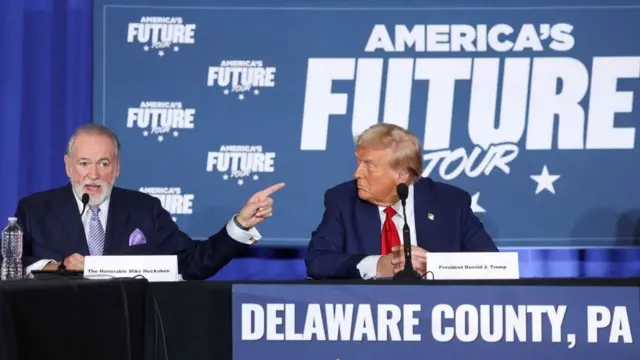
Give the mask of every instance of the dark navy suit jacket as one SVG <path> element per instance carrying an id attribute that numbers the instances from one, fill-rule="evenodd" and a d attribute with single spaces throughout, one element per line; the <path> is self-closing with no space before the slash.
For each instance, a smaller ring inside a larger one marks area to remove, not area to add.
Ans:
<path id="1" fill-rule="evenodd" d="M 194 241 L 181 231 L 157 198 L 141 192 L 114 187 L 111 194 L 106 227 L 104 255 L 177 255 L 179 270 L 185 280 L 204 279 L 212 276 L 249 246 L 231 238 L 224 227 L 206 241 Z M 16 216 L 24 232 L 23 266 L 26 267 L 41 259 L 52 259 L 60 262 L 66 257 L 75 253 L 87 256 L 89 252 L 85 233 L 77 201 L 70 185 L 37 193 L 19 200 Z M 146 238 L 146 244 L 129 246 L 129 237 L 136 228 L 140 230 Z"/>
<path id="2" fill-rule="evenodd" d="M 321 223 L 312 234 L 306 258 L 307 275 L 315 279 L 348 278 L 362 278 L 356 265 L 368 255 L 381 255 L 381 220 L 377 206 L 358 197 L 356 181 L 352 180 L 338 185 L 326 191 L 324 202 L 325 209 Z M 414 211 L 417 245 L 429 252 L 493 252 L 498 250 L 479 219 L 472 213 L 470 194 L 456 187 L 435 181 L 428 178 L 423 178 L 414 184 Z M 429 214 L 433 214 L 433 220 L 429 219 Z"/>

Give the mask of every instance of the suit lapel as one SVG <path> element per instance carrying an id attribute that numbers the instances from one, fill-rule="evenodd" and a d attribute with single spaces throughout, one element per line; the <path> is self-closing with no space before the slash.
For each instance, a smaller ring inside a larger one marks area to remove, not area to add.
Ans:
<path id="1" fill-rule="evenodd" d="M 357 226 L 358 235 L 362 242 L 365 252 L 371 254 L 381 254 L 381 221 L 377 206 L 368 202 L 363 201 L 358 198 L 356 201 L 356 208 L 355 215 Z"/>
<path id="2" fill-rule="evenodd" d="M 117 252 L 124 241 L 126 241 L 128 235 L 126 232 L 128 221 L 128 210 L 119 188 L 113 187 L 112 193 L 110 199 L 106 228 L 105 243 L 103 254 L 106 255 L 112 255 Z"/>
<path id="3" fill-rule="evenodd" d="M 430 252 L 430 244 L 438 241 L 439 239 L 432 238 L 437 235 L 438 237 L 436 229 L 437 213 L 433 196 L 431 192 L 431 180 L 428 178 L 423 178 L 414 184 L 414 212 L 416 232 L 416 238 L 418 246 Z"/>
<path id="4" fill-rule="evenodd" d="M 60 197 L 58 200 L 62 208 L 58 214 L 60 219 L 56 220 L 61 224 L 67 224 L 63 226 L 65 234 L 64 233 L 65 243 L 70 247 L 66 249 L 68 253 L 63 254 L 64 257 L 71 255 L 76 252 L 82 255 L 88 255 L 89 252 L 85 233 L 78 204 L 71 185 L 71 184 L 64 187 Z"/>

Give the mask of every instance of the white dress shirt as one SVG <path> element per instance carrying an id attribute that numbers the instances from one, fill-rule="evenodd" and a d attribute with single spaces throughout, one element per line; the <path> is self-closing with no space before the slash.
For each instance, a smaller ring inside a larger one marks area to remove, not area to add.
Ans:
<path id="1" fill-rule="evenodd" d="M 233 218 L 226 224 L 226 230 L 231 238 L 239 242 L 246 244 L 252 244 L 256 241 L 260 240 L 261 236 L 256 228 L 252 228 L 247 231 L 241 229 L 234 223 Z M 107 219 L 108 215 L 110 199 L 108 198 L 99 206 L 100 210 L 99 215 L 100 222 L 106 235 Z M 42 259 L 25 268 L 25 274 L 27 275 L 34 270 L 41 270 L 48 264 L 55 261 L 48 259 Z M 89 226 L 91 215 L 91 211 L 88 205 L 81 219 L 85 232 L 85 238 L 89 239 Z M 79 213 L 82 213 L 83 205 L 80 199 L 74 196 L 78 205 Z"/>
<path id="2" fill-rule="evenodd" d="M 414 210 L 414 186 L 410 184 L 408 196 L 406 202 L 406 207 L 407 225 L 409 226 L 411 243 L 413 245 L 417 244 Z M 370 279 L 376 277 L 377 271 L 377 263 L 381 255 L 371 255 L 363 259 L 357 266 L 361 276 L 364 279 Z M 403 242 L 402 229 L 404 225 L 403 211 L 401 201 L 396 202 L 392 207 L 398 212 L 393 216 L 392 220 L 398 232 L 401 245 Z M 381 221 L 381 232 L 386 219 L 385 206 L 378 206 L 378 210 Z M 373 239 L 373 241 L 381 241 L 381 239 Z M 370 241 L 369 239 L 365 239 L 365 241 Z"/>

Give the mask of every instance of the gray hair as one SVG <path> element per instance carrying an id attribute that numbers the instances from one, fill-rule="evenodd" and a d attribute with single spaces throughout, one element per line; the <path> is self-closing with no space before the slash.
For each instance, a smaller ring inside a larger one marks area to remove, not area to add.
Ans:
<path id="1" fill-rule="evenodd" d="M 72 150 L 76 137 L 83 134 L 100 135 L 106 136 L 112 139 L 115 147 L 116 158 L 119 158 L 121 148 L 120 143 L 115 133 L 105 126 L 101 124 L 88 123 L 77 128 L 73 135 L 69 139 L 66 150 L 66 155 L 71 156 Z"/>
<path id="2" fill-rule="evenodd" d="M 421 143 L 415 135 L 402 127 L 393 124 L 383 123 L 371 126 L 354 139 L 358 148 L 387 149 L 391 150 L 390 166 L 397 170 L 406 170 L 409 174 L 412 183 L 418 180 L 422 177 L 423 166 L 421 152 Z"/>

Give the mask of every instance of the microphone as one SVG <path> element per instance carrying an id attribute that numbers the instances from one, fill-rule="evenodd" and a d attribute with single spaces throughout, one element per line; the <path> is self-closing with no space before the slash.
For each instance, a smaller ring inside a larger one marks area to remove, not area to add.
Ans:
<path id="1" fill-rule="evenodd" d="M 82 196 L 81 201 L 83 205 L 81 216 L 83 215 L 90 198 L 89 194 L 85 193 Z M 64 272 L 66 271 L 66 267 L 64 264 L 64 257 L 58 267 L 58 271 L 60 272 Z"/>
<path id="2" fill-rule="evenodd" d="M 403 229 L 403 245 L 404 249 L 405 265 L 404 269 L 394 275 L 393 280 L 413 280 L 420 279 L 420 274 L 413 269 L 411 258 L 411 251 L 410 230 L 407 223 L 406 210 L 406 199 L 407 199 L 409 190 L 407 185 L 403 183 L 397 185 L 397 193 L 402 205 L 404 222 Z"/>
<path id="3" fill-rule="evenodd" d="M 82 208 L 81 216 L 83 215 L 87 205 L 90 199 L 89 195 L 86 193 L 85 192 L 82 196 L 81 201 L 83 205 L 83 210 Z"/>

